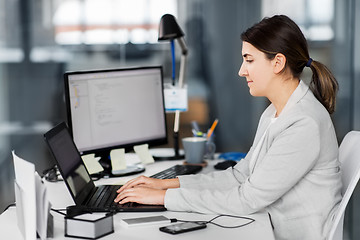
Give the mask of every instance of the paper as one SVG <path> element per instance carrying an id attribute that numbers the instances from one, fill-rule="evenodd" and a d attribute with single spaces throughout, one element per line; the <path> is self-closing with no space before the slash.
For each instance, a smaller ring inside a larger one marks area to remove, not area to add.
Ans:
<path id="1" fill-rule="evenodd" d="M 17 209 L 17 216 L 23 216 L 22 220 L 18 221 L 18 226 L 21 232 L 26 240 L 32 239 L 36 240 L 36 208 L 35 179 L 34 175 L 35 171 L 35 167 L 34 164 L 28 162 L 16 156 L 14 151 L 12 151 L 15 172 L 17 197 L 16 201 Z"/>
<path id="2" fill-rule="evenodd" d="M 22 197 L 24 194 L 23 190 L 20 188 L 15 179 L 15 193 L 16 205 L 16 209 L 17 221 L 18 227 L 23 237 L 25 238 L 25 224 L 24 219 L 25 221 L 24 210 L 24 199 L 22 199 Z"/>
<path id="3" fill-rule="evenodd" d="M 148 144 L 142 144 L 144 145 L 140 145 L 134 146 L 134 150 L 135 152 L 138 156 L 143 164 L 147 164 L 154 163 L 154 159 L 152 155 L 150 153 L 148 148 Z"/>
<path id="4" fill-rule="evenodd" d="M 179 87 L 166 84 L 165 87 L 164 92 L 165 110 L 168 112 L 172 112 L 177 110 L 182 111 L 187 111 L 188 106 L 187 91 L 186 85 L 184 88 L 179 88 Z"/>
<path id="5" fill-rule="evenodd" d="M 46 239 L 47 235 L 48 218 L 50 209 L 50 204 L 48 200 L 46 188 L 37 172 L 35 172 L 35 165 L 20 158 L 12 151 L 15 173 L 15 189 L 16 205 L 18 224 L 20 230 L 26 240 L 35 240 L 37 237 L 36 232 L 42 240 Z"/>
<path id="6" fill-rule="evenodd" d="M 95 154 L 90 154 L 86 155 L 83 155 L 82 158 L 85 165 L 90 175 L 91 174 L 98 173 L 98 172 L 102 172 L 104 170 L 100 163 L 98 161 L 95 157 Z"/>
<path id="7" fill-rule="evenodd" d="M 111 150 L 110 155 L 112 170 L 114 171 L 126 169 L 127 167 L 125 156 L 125 149 L 121 148 L 123 149 L 115 149 Z"/>
<path id="8" fill-rule="evenodd" d="M 86 213 L 88 214 L 84 214 L 73 217 L 73 219 L 77 219 L 84 220 L 94 221 L 102 218 L 106 216 L 107 213 Z"/>
<path id="9" fill-rule="evenodd" d="M 36 194 L 37 212 L 36 216 L 37 220 L 36 222 L 37 226 L 37 231 L 40 238 L 41 240 L 46 239 L 47 235 L 47 226 L 49 211 L 49 206 L 46 188 L 43 183 L 39 175 L 35 172 L 35 182 Z"/>

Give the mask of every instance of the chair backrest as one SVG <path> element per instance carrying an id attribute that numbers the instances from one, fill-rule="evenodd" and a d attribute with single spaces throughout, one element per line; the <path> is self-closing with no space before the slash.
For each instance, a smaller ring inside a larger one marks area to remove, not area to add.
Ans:
<path id="1" fill-rule="evenodd" d="M 350 131 L 344 138 L 339 148 L 339 160 L 341 164 L 342 188 L 342 196 L 343 196 L 333 222 L 333 224 L 328 237 L 329 240 L 339 240 L 343 239 L 343 229 L 344 215 L 346 207 L 355 188 L 360 177 L 360 131 Z"/>

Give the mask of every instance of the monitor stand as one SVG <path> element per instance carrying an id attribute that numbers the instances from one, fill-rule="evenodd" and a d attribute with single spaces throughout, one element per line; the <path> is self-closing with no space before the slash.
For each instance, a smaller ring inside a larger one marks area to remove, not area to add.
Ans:
<path id="1" fill-rule="evenodd" d="M 145 171 L 145 167 L 141 164 L 137 164 L 132 166 L 127 166 L 127 168 L 122 170 L 117 170 L 113 171 L 112 168 L 110 158 L 110 151 L 109 151 L 95 155 L 100 158 L 99 162 L 104 169 L 105 170 L 99 173 L 92 174 L 90 175 L 94 178 L 107 178 L 118 177 L 136 174 L 140 173 Z"/>

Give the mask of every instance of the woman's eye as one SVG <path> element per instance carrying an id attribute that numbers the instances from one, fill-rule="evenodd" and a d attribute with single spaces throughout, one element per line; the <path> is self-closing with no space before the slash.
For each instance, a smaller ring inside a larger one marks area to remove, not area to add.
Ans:
<path id="1" fill-rule="evenodd" d="M 250 63 L 254 61 L 252 60 L 246 60 L 246 62 Z"/>

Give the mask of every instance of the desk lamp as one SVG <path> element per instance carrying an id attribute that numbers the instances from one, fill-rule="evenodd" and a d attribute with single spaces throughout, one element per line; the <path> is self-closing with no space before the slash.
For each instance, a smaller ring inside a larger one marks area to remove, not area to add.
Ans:
<path id="1" fill-rule="evenodd" d="M 166 14 L 161 17 L 159 26 L 159 30 L 158 41 L 170 40 L 172 57 L 172 85 L 174 86 L 176 85 L 175 80 L 175 52 L 174 39 L 177 39 L 179 44 L 181 48 L 181 53 L 182 51 L 180 66 L 178 87 L 183 89 L 184 83 L 184 78 L 186 65 L 186 61 L 188 50 L 185 43 L 184 36 L 183 32 L 177 23 L 175 17 L 170 14 Z M 178 110 L 175 111 L 174 130 L 174 136 L 173 134 L 174 142 L 174 149 L 175 155 L 170 157 L 163 157 L 169 159 L 181 159 L 185 157 L 179 154 L 179 133 L 180 111 Z"/>

